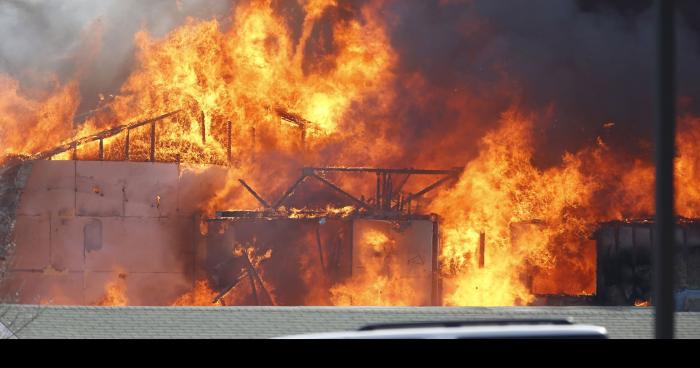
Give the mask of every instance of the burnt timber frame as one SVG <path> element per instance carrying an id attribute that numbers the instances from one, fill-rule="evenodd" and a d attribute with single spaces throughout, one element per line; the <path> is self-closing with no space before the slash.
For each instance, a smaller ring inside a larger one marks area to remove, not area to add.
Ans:
<path id="1" fill-rule="evenodd" d="M 366 214 L 349 216 L 327 213 L 323 211 L 301 211 L 308 216 L 294 218 L 276 211 L 267 210 L 265 211 L 220 211 L 216 213 L 216 217 L 208 219 L 207 223 L 229 223 L 255 221 L 261 220 L 263 221 L 278 220 L 319 223 L 319 219 L 338 219 L 352 222 L 354 220 L 367 220 L 390 221 L 385 218 Z M 426 215 L 413 214 L 393 221 L 432 221 L 431 264 L 432 268 L 431 279 L 431 288 L 429 296 L 431 306 L 442 306 L 443 286 L 439 257 L 440 247 L 440 237 L 439 218 L 436 214 Z M 324 255 L 319 232 L 320 228 L 317 225 L 314 229 L 314 244 L 317 249 L 321 269 L 327 276 L 338 263 L 338 253 Z M 256 280 L 252 280 L 258 274 L 250 274 L 242 270 L 231 285 L 223 289 L 214 299 L 213 303 L 220 301 L 223 297 L 238 285 L 245 277 L 251 277 L 251 288 Z M 354 231 L 350 231 L 348 238 L 351 255 L 355 236 Z M 258 277 L 258 281 L 262 288 L 263 294 L 271 304 L 272 300 Z M 353 258 L 349 257 L 350 269 L 352 269 Z M 258 298 L 257 303 L 262 303 Z"/>
<path id="2" fill-rule="evenodd" d="M 79 146 L 92 142 L 99 141 L 100 147 L 99 152 L 100 160 L 104 160 L 104 140 L 117 135 L 125 131 L 127 132 L 126 138 L 125 161 L 129 159 L 129 147 L 130 131 L 145 125 L 151 124 L 151 160 L 155 161 L 154 149 L 155 151 L 155 123 L 177 114 L 181 111 L 178 110 L 158 116 L 154 118 L 127 124 L 120 125 L 89 136 L 83 137 L 60 145 L 54 148 L 32 155 L 29 159 L 38 160 L 50 159 L 54 156 L 72 150 L 73 159 L 76 159 L 76 151 Z"/>
<path id="3" fill-rule="evenodd" d="M 149 162 L 156 162 L 156 124 L 165 119 L 179 114 L 183 110 L 176 110 L 150 119 L 119 125 L 88 136 L 82 137 L 59 145 L 55 147 L 29 156 L 27 160 L 50 160 L 54 156 L 71 151 L 71 160 L 78 160 L 77 153 L 78 147 L 93 142 L 99 142 L 98 161 L 105 161 L 104 140 L 125 132 L 124 161 L 130 161 L 130 150 L 131 130 L 150 124 L 150 135 Z M 302 150 L 305 145 L 306 133 L 308 129 L 316 128 L 314 124 L 300 116 L 289 112 L 282 108 L 276 108 L 275 113 L 283 120 L 300 127 Z M 226 140 L 226 158 L 229 166 L 233 164 L 232 151 L 232 120 L 225 120 Z M 200 111 L 199 122 L 203 146 L 207 144 L 207 136 L 205 116 L 204 111 Z M 256 133 L 253 127 L 253 136 Z M 95 110 L 89 113 L 99 111 Z"/>
<path id="4" fill-rule="evenodd" d="M 271 205 L 243 180 L 238 179 L 242 186 L 265 208 L 260 211 L 218 211 L 215 218 L 208 221 L 234 221 L 250 219 L 308 221 L 327 218 L 375 220 L 405 221 L 418 220 L 431 220 L 433 227 L 431 250 L 433 257 L 431 263 L 432 267 L 430 301 L 432 306 L 442 306 L 442 279 L 440 275 L 439 250 L 439 221 L 437 215 L 424 215 L 411 213 L 411 202 L 451 180 L 457 179 L 462 172 L 463 168 L 443 170 L 399 169 L 348 167 L 307 167 L 302 169 L 302 174 L 284 193 L 281 198 Z M 320 210 L 305 210 L 294 212 L 299 218 L 292 218 L 281 206 L 289 199 L 300 185 L 309 178 L 313 178 L 352 201 L 357 207 L 356 211 L 349 215 L 335 214 Z M 365 201 L 354 196 L 324 177 L 328 172 L 353 173 L 373 173 L 377 175 L 377 190 L 375 200 Z M 435 175 L 443 176 L 430 185 L 413 194 L 403 195 L 401 190 L 411 175 Z M 324 272 L 328 273 L 331 261 L 324 256 L 317 227 L 316 232 L 316 244 L 318 248 L 320 264 Z M 406 175 L 394 188 L 392 175 Z"/>
<path id="5" fill-rule="evenodd" d="M 267 210 L 278 211 L 302 183 L 309 178 L 315 179 L 348 199 L 360 209 L 375 215 L 400 216 L 404 214 L 410 216 L 412 203 L 415 199 L 419 198 L 446 183 L 452 180 L 456 180 L 462 172 L 464 168 L 456 168 L 445 170 L 406 169 L 347 167 L 306 167 L 302 169 L 302 174 L 272 206 L 247 185 L 243 184 L 246 188 Z M 324 177 L 328 173 L 376 173 L 377 183 L 375 197 L 368 200 L 356 197 Z M 433 175 L 442 176 L 439 180 L 415 193 L 402 194 L 401 189 L 412 175 Z M 392 175 L 407 175 L 397 186 L 393 185 L 394 179 Z"/>

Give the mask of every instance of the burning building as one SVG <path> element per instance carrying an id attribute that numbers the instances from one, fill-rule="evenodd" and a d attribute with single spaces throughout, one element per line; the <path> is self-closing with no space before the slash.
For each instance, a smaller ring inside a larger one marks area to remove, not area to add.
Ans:
<path id="1" fill-rule="evenodd" d="M 529 36 L 527 27 L 508 28 L 494 2 L 438 1 L 411 5 L 398 1 L 241 1 L 212 18 L 190 17 L 160 33 L 144 28 L 128 40 L 134 51 L 117 86 L 92 91 L 96 77 L 110 73 L 91 57 L 109 52 L 103 45 L 110 18 L 82 28 L 74 70 L 50 76 L 0 73 L 0 141 L 2 145 L 2 239 L 6 279 L 2 291 L 26 303 L 162 305 L 527 305 L 564 296 L 593 303 L 628 304 L 648 300 L 646 281 L 623 282 L 616 278 L 627 258 L 620 249 L 632 247 L 633 273 L 642 275 L 647 264 L 645 230 L 632 226 L 632 240 L 609 234 L 617 220 L 626 235 L 633 219 L 653 216 L 653 166 L 648 157 L 649 143 L 637 127 L 647 112 L 617 113 L 619 106 L 645 105 L 637 77 L 613 85 L 609 69 L 592 67 L 572 76 L 557 60 L 545 63 L 558 77 L 530 81 L 529 63 L 508 64 L 530 54 L 507 42 L 509 32 Z M 700 218 L 696 143 L 700 124 L 694 89 L 684 93 L 677 157 L 678 211 L 686 219 Z M 596 1 L 571 1 L 539 14 L 559 30 L 563 18 L 574 36 L 584 39 L 606 27 L 626 29 L 614 42 L 632 46 L 640 36 L 615 22 L 633 21 L 643 25 L 646 10 L 642 7 L 623 20 L 600 11 Z M 444 20 L 449 37 L 436 30 L 425 39 L 409 31 L 413 23 L 437 24 Z M 631 94 L 629 103 L 599 101 L 597 94 L 606 89 Z M 562 59 L 597 62 L 598 50 L 577 58 L 584 44 Z M 560 85 L 582 86 L 595 84 L 578 95 Z M 606 59 L 603 65 L 637 65 L 628 60 L 612 64 Z M 692 271 L 683 287 L 694 288 Z"/>

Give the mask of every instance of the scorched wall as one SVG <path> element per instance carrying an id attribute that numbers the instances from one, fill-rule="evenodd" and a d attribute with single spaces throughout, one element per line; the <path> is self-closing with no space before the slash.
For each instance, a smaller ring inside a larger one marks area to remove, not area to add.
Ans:
<path id="1" fill-rule="evenodd" d="M 161 305 L 192 289 L 196 275 L 197 244 L 200 240 L 198 205 L 206 201 L 213 189 L 221 186 L 226 176 L 225 168 L 214 166 L 186 167 L 178 164 L 162 163 L 62 161 L 36 161 L 17 208 L 14 235 L 16 246 L 11 277 L 0 292 L 4 295 L 17 295 L 17 302 L 90 305 L 98 303 L 105 294 L 105 284 L 118 281 L 126 286 L 126 295 L 130 305 Z"/>

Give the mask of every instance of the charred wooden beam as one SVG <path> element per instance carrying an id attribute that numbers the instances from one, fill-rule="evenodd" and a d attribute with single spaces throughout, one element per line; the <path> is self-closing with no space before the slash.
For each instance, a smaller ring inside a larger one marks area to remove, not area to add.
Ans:
<path id="1" fill-rule="evenodd" d="M 314 174 L 313 177 L 325 184 L 339 193 L 350 199 L 352 201 L 359 206 L 368 210 L 371 210 L 368 205 L 349 193 L 345 191 L 336 185 L 324 178 L 318 175 Z"/>
<path id="2" fill-rule="evenodd" d="M 429 192 L 444 184 L 445 183 L 450 180 L 456 179 L 457 175 L 449 175 L 442 178 L 429 186 L 418 192 L 409 196 L 409 200 L 420 197 Z"/>
<path id="3" fill-rule="evenodd" d="M 201 129 L 202 143 L 202 145 L 206 145 L 206 132 L 205 115 L 204 111 L 201 111 L 200 125 Z"/>
<path id="4" fill-rule="evenodd" d="M 150 160 L 151 162 L 155 162 L 155 149 L 156 141 L 155 143 L 156 135 L 156 130 L 155 121 L 150 123 Z"/>
<path id="5" fill-rule="evenodd" d="M 255 283 L 257 282 L 261 290 L 263 295 L 267 300 L 267 305 L 274 305 L 273 301 L 262 280 L 259 276 L 253 265 L 248 257 L 248 255 L 244 253 L 243 258 L 247 268 L 249 276 L 251 279 L 251 286 L 255 293 L 256 302 L 260 305 L 260 301 L 259 301 L 257 293 L 255 290 Z"/>
<path id="6" fill-rule="evenodd" d="M 389 174 L 386 175 L 387 180 L 386 178 L 385 201 L 385 209 L 387 210 L 391 209 L 392 205 L 393 195 L 393 183 L 392 176 Z"/>
<path id="7" fill-rule="evenodd" d="M 442 280 L 440 276 L 440 268 L 439 255 L 440 251 L 439 242 L 439 222 L 435 219 L 433 219 L 432 253 L 432 274 L 431 287 L 432 285 L 431 301 L 433 306 L 442 306 Z"/>
<path id="8" fill-rule="evenodd" d="M 232 161 L 232 125 L 231 120 L 227 121 L 227 156 L 228 164 L 231 165 Z"/>
<path id="9" fill-rule="evenodd" d="M 394 174 L 403 174 L 426 175 L 459 175 L 463 170 L 463 168 L 457 168 L 445 170 L 436 170 L 414 169 L 398 169 L 376 168 L 350 167 L 309 167 L 304 169 L 307 170 L 318 173 L 337 172 L 356 172 L 371 173 Z"/>
<path id="10" fill-rule="evenodd" d="M 251 150 L 252 158 L 255 159 L 256 155 L 256 131 L 255 127 L 252 127 L 251 130 Z"/>
<path id="11" fill-rule="evenodd" d="M 313 123 L 305 119 L 301 116 L 287 111 L 279 107 L 275 109 L 275 112 L 281 119 L 305 129 L 306 128 L 313 125 Z"/>
<path id="12" fill-rule="evenodd" d="M 378 208 L 382 207 L 381 206 L 381 197 L 382 193 L 381 188 L 381 173 L 377 172 L 376 175 L 377 180 L 376 187 L 375 206 Z"/>
<path id="13" fill-rule="evenodd" d="M 212 300 L 212 304 L 215 304 L 225 297 L 228 293 L 239 285 L 241 281 L 247 277 L 249 277 L 249 275 L 246 269 L 243 269 L 232 283 L 232 284 L 227 287 L 222 291 Z"/>
<path id="14" fill-rule="evenodd" d="M 130 150 L 130 129 L 127 129 L 126 131 L 125 144 L 125 161 L 129 161 L 130 157 L 129 148 Z"/>
<path id="15" fill-rule="evenodd" d="M 410 193 L 408 193 L 406 201 L 407 203 L 407 213 L 410 217 L 411 214 L 412 206 L 412 194 Z"/>
<path id="16" fill-rule="evenodd" d="M 478 267 L 480 268 L 484 268 L 485 264 L 485 232 L 481 231 L 479 240 L 478 259 Z"/>
<path id="17" fill-rule="evenodd" d="M 329 267 L 333 265 L 333 270 L 337 270 L 339 266 L 341 250 L 342 246 L 342 240 L 339 236 L 336 243 L 335 241 L 335 245 L 336 244 L 334 248 L 332 248 L 331 255 L 329 256 L 330 260 L 329 263 Z"/>
<path id="18" fill-rule="evenodd" d="M 275 113 L 283 120 L 296 126 L 300 128 L 300 142 L 302 151 L 305 149 L 306 145 L 307 129 L 317 129 L 316 124 L 308 120 L 297 114 L 292 113 L 280 107 L 275 108 Z"/>
<path id="19" fill-rule="evenodd" d="M 382 197 L 380 209 L 384 210 L 385 209 L 387 208 L 387 190 L 388 192 L 387 183 L 387 175 L 386 173 L 382 173 Z"/>
<path id="20" fill-rule="evenodd" d="M 254 190 L 242 179 L 239 179 L 239 181 L 248 192 L 255 197 L 258 202 L 262 204 L 265 208 L 271 208 L 271 207 L 267 201 L 266 201 Z"/>
<path id="21" fill-rule="evenodd" d="M 317 224 L 316 229 L 316 238 L 319 255 L 320 263 L 322 270 L 326 271 L 326 265 L 324 261 L 323 248 L 320 231 L 320 224 Z"/>
<path id="22" fill-rule="evenodd" d="M 401 180 L 395 189 L 396 192 L 401 192 L 403 188 L 411 176 L 411 174 L 406 174 L 403 179 L 404 180 Z"/>
<path id="23" fill-rule="evenodd" d="M 38 160 L 46 159 L 50 157 L 67 151 L 72 149 L 76 150 L 78 146 L 95 141 L 112 137 L 126 130 L 133 129 L 159 121 L 181 112 L 178 110 L 150 119 L 129 124 L 122 125 L 105 130 L 101 132 L 74 140 L 60 145 L 48 150 L 36 154 L 31 156 L 31 159 Z M 76 154 L 73 159 L 77 159 Z"/>
<path id="24" fill-rule="evenodd" d="M 273 209 L 278 209 L 294 192 L 298 186 L 302 184 L 308 177 L 309 176 L 303 175 L 283 194 L 283 196 L 274 204 Z"/>
<path id="25" fill-rule="evenodd" d="M 251 290 L 254 300 L 255 304 L 259 306 L 261 305 L 260 302 L 256 287 L 255 280 L 253 277 L 253 271 L 252 266 L 247 269 L 248 278 L 250 283 Z M 248 257 L 244 255 L 245 259 L 246 258 Z"/>

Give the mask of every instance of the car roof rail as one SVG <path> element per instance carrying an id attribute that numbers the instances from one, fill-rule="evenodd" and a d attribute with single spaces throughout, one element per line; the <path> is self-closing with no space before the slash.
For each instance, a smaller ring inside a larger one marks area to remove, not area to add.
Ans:
<path id="1" fill-rule="evenodd" d="M 517 325 L 574 325 L 573 318 L 560 318 L 558 319 L 482 319 L 455 321 L 435 321 L 413 322 L 384 323 L 378 324 L 372 324 L 366 325 L 358 329 L 358 331 L 368 331 L 390 329 L 424 328 L 435 327 L 457 327 L 480 326 L 494 326 Z"/>

